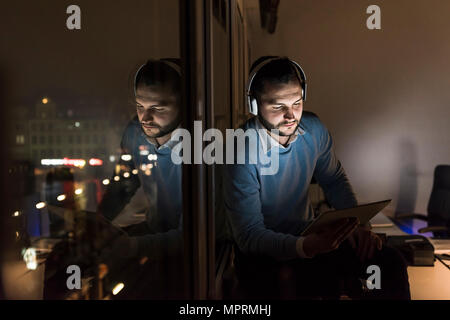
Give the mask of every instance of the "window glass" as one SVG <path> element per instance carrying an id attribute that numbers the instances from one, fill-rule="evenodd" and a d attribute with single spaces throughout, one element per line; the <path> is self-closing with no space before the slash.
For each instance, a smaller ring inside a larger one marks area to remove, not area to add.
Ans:
<path id="1" fill-rule="evenodd" d="M 87 1 L 79 0 L 76 5 L 39 1 L 24 4 L 11 1 L 2 5 L 0 18 L 5 26 L 0 31 L 5 47 L 0 52 L 0 68 L 8 90 L 2 92 L 2 101 L 7 107 L 2 115 L 2 124 L 10 135 L 7 148 L 9 172 L 7 180 L 10 186 L 6 215 L 3 219 L 6 243 L 2 268 L 2 290 L 8 299 L 158 299 L 185 297 L 183 257 L 182 202 L 181 166 L 171 161 L 170 137 L 181 121 L 181 81 L 178 0 Z M 139 86 L 135 86 L 137 70 L 140 70 Z M 137 106 L 145 108 L 140 114 Z M 149 68 L 139 69 L 144 63 Z M 142 97 L 136 100 L 136 92 Z"/>

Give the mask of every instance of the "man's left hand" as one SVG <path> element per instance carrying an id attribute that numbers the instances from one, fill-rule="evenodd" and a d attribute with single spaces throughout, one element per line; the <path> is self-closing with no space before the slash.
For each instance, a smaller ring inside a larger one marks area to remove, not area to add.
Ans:
<path id="1" fill-rule="evenodd" d="M 348 239 L 352 247 L 356 252 L 356 254 L 362 263 L 368 259 L 372 259 L 374 255 L 376 249 L 381 251 L 382 245 L 382 241 L 375 233 L 371 232 L 370 227 L 366 226 L 359 226 L 354 232 Z"/>

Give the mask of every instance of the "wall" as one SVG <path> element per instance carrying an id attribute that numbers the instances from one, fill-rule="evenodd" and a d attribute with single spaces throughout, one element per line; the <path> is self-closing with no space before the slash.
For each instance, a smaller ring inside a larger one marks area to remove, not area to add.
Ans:
<path id="1" fill-rule="evenodd" d="M 308 100 L 304 108 L 318 114 L 332 133 L 336 144 L 336 149 L 361 202 L 392 198 L 391 211 L 412 211 L 425 213 L 433 181 L 433 170 L 437 164 L 450 164 L 450 62 L 450 21 L 448 17 L 450 2 L 438 0 L 424 1 L 411 0 L 381 1 L 341 0 L 301 1 L 285 0 L 280 2 L 277 29 L 274 35 L 265 34 L 259 27 L 259 17 L 255 8 L 248 8 L 247 15 L 252 17 L 250 31 L 252 61 L 263 55 L 287 55 L 301 63 L 308 77 Z M 367 30 L 366 25 L 366 7 L 375 3 L 381 7 L 381 30 Z"/>

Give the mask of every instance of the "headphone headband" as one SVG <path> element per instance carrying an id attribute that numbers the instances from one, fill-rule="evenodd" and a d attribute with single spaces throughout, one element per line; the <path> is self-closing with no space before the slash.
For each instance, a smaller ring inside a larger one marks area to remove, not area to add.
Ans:
<path id="1" fill-rule="evenodd" d="M 178 64 L 174 62 L 170 59 L 167 59 L 163 58 L 165 59 L 153 60 L 149 60 L 144 64 L 143 64 L 140 66 L 135 74 L 134 79 L 133 86 L 135 97 L 136 95 L 137 77 L 143 67 L 147 65 L 150 62 L 161 62 L 165 64 L 177 72 L 177 73 L 181 78 L 181 68 Z"/>
<path id="2" fill-rule="evenodd" d="M 258 113 L 258 106 L 256 98 L 252 96 L 251 90 L 253 83 L 254 79 L 259 71 L 261 69 L 272 61 L 279 60 L 284 58 L 288 60 L 293 66 L 296 72 L 299 81 L 302 87 L 302 97 L 303 101 L 306 101 L 307 85 L 306 76 L 303 70 L 299 64 L 295 61 L 285 57 L 275 56 L 277 57 L 271 57 L 263 61 L 256 66 L 254 68 L 249 77 L 247 85 L 247 91 L 246 93 L 247 97 L 247 101 L 250 113 L 257 115 Z"/>

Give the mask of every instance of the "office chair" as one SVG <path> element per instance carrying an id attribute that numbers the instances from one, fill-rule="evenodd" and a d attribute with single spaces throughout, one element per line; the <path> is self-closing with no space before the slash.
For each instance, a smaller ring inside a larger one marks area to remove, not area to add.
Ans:
<path id="1" fill-rule="evenodd" d="M 401 214 L 395 217 L 394 221 L 398 223 L 402 220 L 411 219 L 418 219 L 427 221 L 428 226 L 417 230 L 421 233 L 432 232 L 435 239 L 436 238 L 450 238 L 450 165 L 439 165 L 435 168 L 433 186 L 427 208 L 428 216 L 416 213 L 410 214 Z"/>

